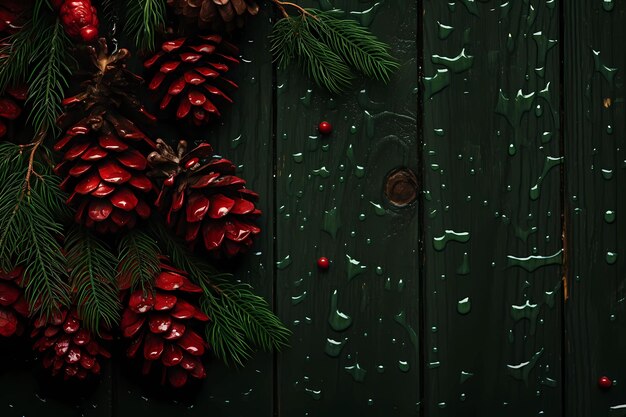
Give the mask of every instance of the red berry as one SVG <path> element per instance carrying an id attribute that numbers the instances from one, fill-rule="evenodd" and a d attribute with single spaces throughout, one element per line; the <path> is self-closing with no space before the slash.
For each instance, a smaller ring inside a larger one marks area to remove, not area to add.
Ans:
<path id="1" fill-rule="evenodd" d="M 606 376 L 601 376 L 598 380 L 598 384 L 600 388 L 605 389 L 611 388 L 612 384 L 612 380 Z"/>
<path id="2" fill-rule="evenodd" d="M 317 262 L 319 268 L 323 270 L 325 270 L 329 268 L 330 264 L 330 262 L 328 258 L 324 257 L 320 257 Z"/>
<path id="3" fill-rule="evenodd" d="M 318 130 L 321 134 L 326 135 L 330 135 L 328 134 L 332 133 L 333 128 L 331 124 L 330 123 L 326 121 L 321 121 L 318 126 Z"/>

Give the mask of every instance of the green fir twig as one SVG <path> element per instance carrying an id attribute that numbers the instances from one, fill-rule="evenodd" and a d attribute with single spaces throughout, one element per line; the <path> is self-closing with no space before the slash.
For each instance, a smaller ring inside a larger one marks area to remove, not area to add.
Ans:
<path id="1" fill-rule="evenodd" d="M 304 9 L 296 4 L 273 0 L 284 16 L 275 25 L 270 36 L 271 50 L 280 68 L 287 68 L 293 61 L 320 86 L 336 94 L 343 91 L 349 87 L 354 77 L 351 68 L 369 78 L 388 82 L 392 73 L 399 65 L 389 52 L 389 46 L 375 37 L 370 31 L 351 19 L 339 18 L 345 14 L 339 10 L 322 11 L 317 9 Z M 295 17 L 287 13 L 285 6 L 293 7 L 299 12 Z"/>
<path id="2" fill-rule="evenodd" d="M 70 281 L 78 314 L 87 328 L 92 332 L 99 333 L 103 326 L 110 329 L 119 322 L 121 306 L 118 293 L 117 273 L 116 269 L 117 263 L 117 258 L 103 242 L 81 227 L 75 227 L 66 238 L 65 245 Z"/>
<path id="3" fill-rule="evenodd" d="M 127 12 L 123 28 L 125 33 L 134 40 L 138 49 L 145 51 L 151 51 L 155 49 L 157 35 L 165 26 L 166 7 L 165 0 L 129 0 L 126 6 Z"/>
<path id="4" fill-rule="evenodd" d="M 160 270 L 159 248 L 155 240 L 151 236 L 144 232 L 139 230 L 134 230 L 127 233 L 120 241 L 118 247 L 118 260 L 120 276 L 129 278 L 132 291 L 140 287 L 145 294 L 152 293 L 154 279 Z"/>

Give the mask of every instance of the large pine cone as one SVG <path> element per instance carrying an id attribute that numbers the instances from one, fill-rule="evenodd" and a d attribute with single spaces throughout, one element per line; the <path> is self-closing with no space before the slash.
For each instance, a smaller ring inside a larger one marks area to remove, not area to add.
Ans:
<path id="1" fill-rule="evenodd" d="M 217 258 L 222 256 L 231 257 L 246 250 L 252 245 L 254 236 L 260 233 L 260 228 L 253 223 L 262 212 L 254 206 L 259 195 L 245 187 L 246 181 L 234 175 L 235 167 L 230 161 L 211 157 L 213 151 L 209 144 L 204 143 L 187 153 L 187 142 L 180 141 L 176 152 L 168 145 L 158 138 L 157 150 L 148 156 L 149 163 L 154 168 L 149 175 L 166 177 L 160 193 L 155 204 L 166 213 L 166 223 L 188 242 L 192 245 L 198 240 L 203 239 L 205 249 Z"/>
<path id="2" fill-rule="evenodd" d="M 24 324 L 23 319 L 29 316 L 29 305 L 24 297 L 24 293 L 22 285 L 23 277 L 23 268 L 18 267 L 9 272 L 0 271 L 0 336 L 9 337 L 15 335 L 22 335 L 24 328 Z"/>
<path id="3" fill-rule="evenodd" d="M 238 53 L 237 48 L 225 41 L 218 35 L 211 35 L 177 39 L 163 43 L 160 51 L 144 63 L 145 68 L 156 70 L 149 84 L 149 89 L 158 92 L 162 97 L 159 109 L 164 110 L 175 107 L 176 119 L 189 121 L 196 126 L 204 125 L 221 115 L 217 106 L 233 102 L 227 93 L 237 88 L 237 84 L 224 77 L 230 68 L 239 62 L 233 55 Z"/>
<path id="4" fill-rule="evenodd" d="M 99 337 L 85 329 L 75 310 L 69 311 L 65 310 L 54 315 L 48 323 L 44 317 L 35 321 L 31 336 L 36 339 L 33 349 L 42 354 L 42 363 L 45 368 L 50 370 L 53 376 L 63 375 L 64 379 L 75 378 L 83 380 L 90 374 L 98 375 L 101 371 L 101 361 L 105 358 L 110 358 L 110 354 L 102 345 L 102 340 L 108 340 L 113 339 L 103 331 Z"/>
<path id="5" fill-rule="evenodd" d="M 55 173 L 65 178 L 60 187 L 70 194 L 68 204 L 76 208 L 75 222 L 103 233 L 116 232 L 121 229 L 134 227 L 138 218 L 145 219 L 150 216 L 151 210 L 146 198 L 154 186 L 144 173 L 147 167 L 146 154 L 154 148 L 154 143 L 125 115 L 129 109 L 134 110 L 136 116 L 149 117 L 132 92 L 141 80 L 125 68 L 123 61 L 128 55 L 128 50 L 121 49 L 110 57 L 106 53 L 94 54 L 93 60 L 100 70 L 84 86 L 84 92 L 63 101 L 66 110 L 59 123 L 66 129 L 65 134 L 53 148 L 64 153 L 61 162 L 55 169 Z"/>
<path id="6" fill-rule="evenodd" d="M 185 272 L 175 269 L 168 264 L 166 258 L 161 259 L 161 270 L 154 282 L 155 289 L 153 293 L 138 289 L 130 293 L 127 307 L 122 315 L 121 328 L 123 337 L 133 339 L 127 351 L 127 356 L 134 359 L 140 351 L 144 359 L 143 373 L 148 374 L 155 363 L 160 364 L 162 385 L 167 381 L 174 387 L 184 386 L 189 376 L 199 379 L 206 378 L 206 372 L 201 359 L 208 347 L 205 341 L 192 327 L 210 319 L 197 307 L 193 298 L 194 293 L 199 293 L 203 290 L 189 281 Z"/>
<path id="7" fill-rule="evenodd" d="M 175 13 L 183 18 L 183 25 L 196 25 L 201 29 L 210 29 L 214 31 L 231 31 L 236 28 L 242 28 L 246 14 L 255 15 L 259 12 L 259 7 L 254 0 L 167 0 L 167 4 L 174 9 Z"/>

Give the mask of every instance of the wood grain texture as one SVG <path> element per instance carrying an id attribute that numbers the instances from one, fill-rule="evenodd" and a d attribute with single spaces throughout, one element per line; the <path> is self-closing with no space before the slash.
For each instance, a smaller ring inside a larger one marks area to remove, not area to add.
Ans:
<path id="1" fill-rule="evenodd" d="M 401 68 L 389 84 L 358 81 L 352 90 L 337 98 L 332 98 L 311 83 L 295 67 L 278 73 L 276 202 L 277 208 L 277 298 L 279 314 L 293 331 L 292 347 L 278 356 L 278 412 L 282 417 L 379 416 L 418 416 L 420 391 L 419 320 L 418 212 L 416 203 L 397 209 L 384 198 L 385 177 L 395 168 L 405 167 L 418 172 L 417 105 L 417 50 L 416 46 L 417 8 L 414 0 L 379 3 L 351 0 L 335 4 L 363 22 L 373 16 L 370 29 L 383 40 L 391 43 L 393 54 L 400 60 Z M 318 136 L 317 124 L 326 119 L 335 127 L 331 136 Z M 316 262 L 321 255 L 331 259 L 330 269 L 325 272 L 318 270 Z"/>
<path id="2" fill-rule="evenodd" d="M 561 340 L 561 218 L 559 160 L 559 10 L 556 1 L 527 1 L 493 2 L 424 0 L 424 111 L 425 287 L 425 404 L 427 416 L 494 416 L 562 415 Z M 513 258 L 555 256 L 518 261 Z"/>
<path id="3" fill-rule="evenodd" d="M 266 298 L 271 306 L 273 290 L 273 171 L 272 167 L 273 153 L 272 143 L 273 97 L 272 75 L 273 67 L 267 37 L 271 27 L 267 4 L 255 19 L 251 19 L 237 42 L 241 50 L 241 63 L 231 78 L 240 86 L 233 98 L 234 104 L 225 111 L 222 123 L 207 130 L 199 137 L 179 137 L 188 140 L 206 140 L 213 145 L 215 152 L 234 162 L 241 177 L 247 180 L 247 185 L 261 195 L 259 206 L 264 215 L 258 220 L 263 233 L 249 253 L 240 258 L 233 271 L 235 278 L 249 283 L 254 286 L 256 293 Z M 212 358 L 207 365 L 207 379 L 200 384 L 196 384 L 175 393 L 170 387 L 160 388 L 156 376 L 150 384 L 144 377 L 136 376 L 137 369 L 128 369 L 128 364 L 124 359 L 124 351 L 119 351 L 116 356 L 115 369 L 114 417 L 131 417 L 148 415 L 152 413 L 156 415 L 229 417 L 250 415 L 268 417 L 273 414 L 273 358 L 271 353 L 258 353 L 241 369 L 225 366 L 217 359 Z M 185 130 L 177 132 L 170 130 L 169 134 L 185 134 Z"/>
<path id="4" fill-rule="evenodd" d="M 567 188 L 566 213 L 567 222 L 568 275 L 570 279 L 570 297 L 566 305 L 567 333 L 567 365 L 566 415 L 574 417 L 591 416 L 626 416 L 626 362 L 624 358 L 626 342 L 626 307 L 624 302 L 626 295 L 626 257 L 624 251 L 626 197 L 624 193 L 626 158 L 625 140 L 626 130 L 625 87 L 626 55 L 623 49 L 623 42 L 626 38 L 626 6 L 625 2 L 581 0 L 564 4 L 565 19 L 564 58 L 565 148 Z M 604 393 L 598 386 L 597 379 L 603 375 L 615 380 L 619 383 Z M 609 253 L 616 253 L 618 258 L 614 261 Z"/>

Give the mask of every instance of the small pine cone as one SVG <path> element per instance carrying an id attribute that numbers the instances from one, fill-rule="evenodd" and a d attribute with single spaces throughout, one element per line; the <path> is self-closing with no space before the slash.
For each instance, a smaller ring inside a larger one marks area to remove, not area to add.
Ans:
<path id="1" fill-rule="evenodd" d="M 209 29 L 215 31 L 230 31 L 243 26 L 246 15 L 256 15 L 259 10 L 258 4 L 253 0 L 167 0 L 167 4 L 173 9 L 175 13 L 183 18 L 183 24 L 190 25 L 196 25 L 201 29 Z"/>
<path id="2" fill-rule="evenodd" d="M 185 272 L 175 269 L 168 264 L 166 259 L 162 257 L 160 271 L 154 281 L 154 293 L 145 293 L 141 288 L 131 292 L 128 298 L 128 305 L 123 313 L 120 327 L 124 338 L 133 339 L 127 351 L 127 357 L 135 358 L 140 350 L 143 357 L 143 373 L 148 375 L 154 364 L 160 364 L 162 385 L 168 381 L 173 387 L 181 387 L 186 384 L 189 376 L 199 379 L 206 378 L 206 372 L 201 359 L 208 347 L 205 341 L 192 327 L 208 321 L 209 317 L 204 314 L 195 303 L 194 293 L 199 293 L 203 290 L 189 281 Z"/>
<path id="3" fill-rule="evenodd" d="M 16 119 L 22 114 L 22 109 L 20 105 L 22 103 L 26 100 L 26 87 L 20 87 L 18 88 L 7 88 L 5 97 L 0 97 L 0 138 L 2 138 L 6 135 L 8 128 L 7 123 Z"/>
<path id="4" fill-rule="evenodd" d="M 130 118 L 140 116 L 150 122 L 154 122 L 154 118 L 147 114 L 133 93 L 142 80 L 126 69 L 124 62 L 129 54 L 127 50 L 121 49 L 109 56 L 105 43 L 102 39 L 99 54 L 91 47 L 92 59 L 98 70 L 91 79 L 84 84 L 82 93 L 62 101 L 66 109 L 59 121 L 65 132 L 54 148 L 58 152 L 63 152 L 62 161 L 54 171 L 64 179 L 60 187 L 70 194 L 67 204 L 76 208 L 75 222 L 102 233 L 114 233 L 120 230 L 133 228 L 139 218 L 144 219 L 150 217 L 151 209 L 147 201 L 153 186 L 145 174 L 147 163 L 145 155 L 154 149 L 155 145 L 135 124 Z"/>
<path id="5" fill-rule="evenodd" d="M 69 311 L 65 310 L 54 315 L 49 322 L 44 318 L 37 319 L 34 324 L 34 329 L 31 335 L 35 340 L 33 349 L 42 354 L 42 361 L 43 367 L 50 370 L 53 376 L 63 375 L 64 379 L 75 378 L 83 380 L 90 374 L 99 375 L 101 371 L 101 361 L 105 358 L 110 358 L 110 354 L 102 345 L 102 340 L 112 340 L 111 336 L 103 332 L 98 336 L 85 329 L 75 310 Z"/>
<path id="6" fill-rule="evenodd" d="M 240 62 L 233 55 L 238 53 L 237 48 L 225 41 L 218 35 L 212 35 L 176 39 L 163 43 L 160 51 L 143 64 L 148 69 L 153 69 L 154 73 L 148 87 L 150 90 L 157 91 L 162 98 L 159 106 L 161 110 L 175 107 L 176 120 L 189 120 L 193 125 L 200 126 L 208 123 L 221 115 L 217 106 L 233 102 L 227 93 L 234 90 L 238 87 L 235 83 L 224 77 L 231 67 Z"/>
<path id="7" fill-rule="evenodd" d="M 22 286 L 23 274 L 23 268 L 18 267 L 9 272 L 0 271 L 0 336 L 9 337 L 15 335 L 22 335 L 24 328 L 24 323 L 23 319 L 29 316 L 29 306 L 24 296 L 24 291 Z"/>
<path id="8" fill-rule="evenodd" d="M 218 259 L 223 256 L 230 257 L 245 251 L 252 245 L 254 236 L 260 233 L 260 228 L 253 223 L 262 212 L 254 206 L 259 195 L 245 187 L 246 181 L 234 175 L 235 167 L 230 161 L 211 157 L 213 151 L 209 144 L 204 143 L 187 153 L 187 142 L 180 141 L 176 152 L 168 145 L 158 138 L 157 150 L 147 157 L 153 169 L 149 175 L 166 177 L 155 205 L 166 213 L 166 223 L 193 246 L 197 240 L 202 239 L 206 250 Z"/>
<path id="9" fill-rule="evenodd" d="M 74 39 L 89 43 L 98 38 L 98 23 L 97 12 L 90 0 L 53 0 L 52 4 L 58 11 L 61 22 L 68 36 Z"/>

